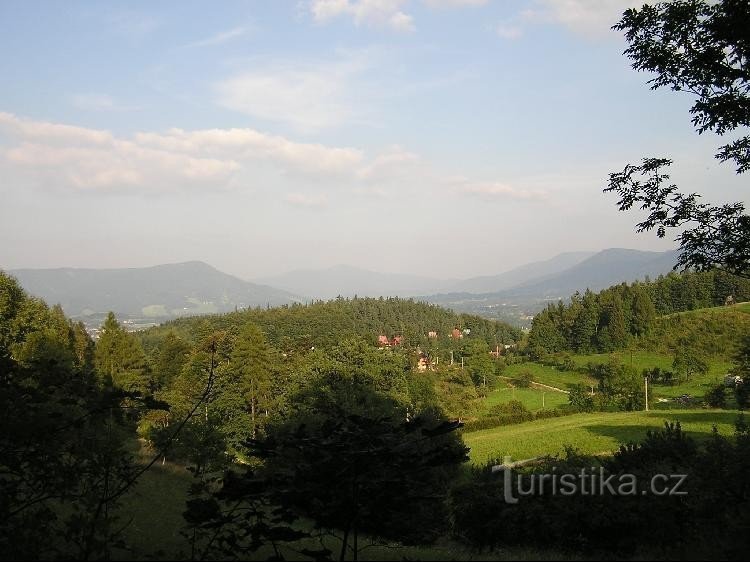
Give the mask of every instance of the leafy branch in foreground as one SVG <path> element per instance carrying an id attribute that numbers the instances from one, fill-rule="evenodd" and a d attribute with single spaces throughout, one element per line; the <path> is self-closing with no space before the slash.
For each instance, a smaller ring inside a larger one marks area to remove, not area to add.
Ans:
<path id="1" fill-rule="evenodd" d="M 667 229 L 687 227 L 676 238 L 680 245 L 681 252 L 676 267 L 704 270 L 718 267 L 739 276 L 750 277 L 750 216 L 746 215 L 744 206 L 741 201 L 716 207 L 700 201 L 701 196 L 695 193 L 685 194 L 679 192 L 676 185 L 668 183 L 670 176 L 661 171 L 672 164 L 672 160 L 661 158 L 644 158 L 641 165 L 627 165 L 623 171 L 610 174 L 609 185 L 603 192 L 616 192 L 619 196 L 618 207 L 622 212 L 637 207 L 649 213 L 646 219 L 636 225 L 637 232 L 656 230 L 657 236 L 663 239 Z"/>
<path id="2" fill-rule="evenodd" d="M 736 130 L 746 130 L 750 123 L 750 2 L 746 0 L 673 0 L 626 10 L 621 19 L 612 29 L 623 32 L 628 43 L 624 54 L 630 58 L 634 69 L 655 73 L 649 83 L 654 90 L 666 87 L 679 92 L 688 92 L 697 98 L 690 110 L 693 124 L 699 135 L 709 130 L 721 136 Z M 738 202 L 717 206 L 701 203 L 698 193 L 683 194 L 672 184 L 667 185 L 668 175 L 658 173 L 673 162 L 662 158 L 645 158 L 641 165 L 629 165 L 621 172 L 610 174 L 608 192 L 615 191 L 620 195 L 619 210 L 628 210 L 636 204 L 650 213 L 647 219 L 637 225 L 638 233 L 655 229 L 659 237 L 664 237 L 668 228 L 687 228 L 675 239 L 680 243 L 681 255 L 676 266 L 701 270 L 718 267 L 744 277 L 749 275 L 750 249 L 750 222 L 743 204 Z M 738 175 L 750 169 L 750 136 L 746 135 L 720 147 L 716 156 L 721 162 L 734 161 Z"/>
<path id="3" fill-rule="evenodd" d="M 692 122 L 699 134 L 710 130 L 721 136 L 738 128 L 750 126 L 750 39 L 748 33 L 750 26 L 750 2 L 746 0 L 674 0 L 627 10 L 613 29 L 624 32 L 629 45 L 625 53 L 633 62 L 633 69 L 657 73 L 649 82 L 654 90 L 664 87 L 693 94 L 697 99 L 689 112 L 693 115 Z M 732 160 L 738 165 L 737 174 L 750 170 L 750 136 L 745 136 L 721 147 L 716 157 L 722 161 Z"/>

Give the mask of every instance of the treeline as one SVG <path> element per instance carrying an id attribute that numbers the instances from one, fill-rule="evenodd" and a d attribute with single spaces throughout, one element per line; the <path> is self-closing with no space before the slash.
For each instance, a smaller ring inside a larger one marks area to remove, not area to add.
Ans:
<path id="1" fill-rule="evenodd" d="M 535 316 L 529 336 L 527 349 L 532 357 L 539 358 L 552 353 L 570 351 L 583 354 L 609 352 L 626 347 L 634 337 L 642 338 L 651 332 L 660 316 L 702 308 L 723 305 L 730 296 L 737 302 L 750 300 L 750 281 L 718 270 L 717 271 L 672 273 L 666 276 L 660 276 L 657 280 L 616 285 L 597 293 L 587 290 L 582 296 L 579 292 L 572 296 L 569 303 L 549 304 L 547 308 Z"/>
<path id="2" fill-rule="evenodd" d="M 437 306 L 401 298 L 339 298 L 331 301 L 320 301 L 310 304 L 296 304 L 267 309 L 258 308 L 220 315 L 178 319 L 144 332 L 141 338 L 146 349 L 153 348 L 164 335 L 171 331 L 188 341 L 195 341 L 208 332 L 218 330 L 230 331 L 248 323 L 253 323 L 261 329 L 270 344 L 285 352 L 321 347 L 330 348 L 351 337 L 360 337 L 375 344 L 379 334 L 390 338 L 401 335 L 403 345 L 413 348 L 428 345 L 434 340 L 445 346 L 450 346 L 452 329 L 470 330 L 472 336 L 483 339 L 491 347 L 517 342 L 521 336 L 520 330 L 509 325 L 466 314 L 457 314 Z M 429 338 L 429 332 L 435 332 L 438 338 Z"/>
<path id="3" fill-rule="evenodd" d="M 124 447 L 126 433 L 122 422 L 130 408 L 136 410 L 144 404 L 138 397 L 102 383 L 95 370 L 95 346 L 82 325 L 68 320 L 59 306 L 50 308 L 41 300 L 28 296 L 13 279 L 0 271 L 0 558 L 6 560 L 45 559 L 103 559 L 122 524 L 113 514 L 119 498 L 117 492 L 133 478 L 136 469 Z"/>
<path id="4" fill-rule="evenodd" d="M 195 321 L 196 331 L 179 330 L 179 322 L 144 346 L 136 335 L 126 332 L 110 313 L 95 345 L 80 325 L 69 321 L 61 311 L 25 294 L 11 277 L 0 275 L 0 559 L 75 559 L 152 558 L 161 554 L 198 559 L 359 559 L 374 544 L 428 545 L 448 535 L 470 548 L 539 544 L 537 536 L 499 503 L 502 478 L 460 468 L 469 459 L 455 419 L 502 368 L 502 358 L 492 358 L 480 327 L 460 340 L 444 339 L 464 361 L 422 373 L 414 373 L 414 350 L 404 346 L 379 350 L 370 338 L 341 336 L 334 345 L 294 353 L 274 345 L 263 329 L 241 314 L 227 316 L 246 322 L 221 326 Z M 184 552 L 160 553 L 161 544 L 141 553 L 123 542 L 121 532 L 129 523 L 118 503 L 148 467 L 166 458 L 184 463 L 196 477 L 185 499 Z M 571 531 L 564 502 L 549 504 L 542 498 L 526 498 L 522 518 L 548 530 L 549 546 L 594 553 L 609 541 L 596 519 L 586 520 L 583 515 L 600 513 L 579 496 L 574 505 L 579 526 Z M 725 505 L 736 488 L 704 496 L 699 486 L 694 492 L 701 503 L 685 513 L 686 535 L 669 535 L 663 546 L 672 549 L 683 536 L 693 537 L 707 520 L 702 515 L 710 505 Z M 733 441 L 715 439 L 721 457 L 738 489 L 746 485 L 747 438 L 745 430 Z M 742 553 L 747 541 L 732 523 L 726 527 L 712 514 L 707 528 Z M 529 419 L 530 413 L 517 402 L 492 409 L 499 423 L 515 423 Z M 648 536 L 658 518 L 633 528 L 632 543 L 616 543 L 617 552 L 629 553 Z M 150 464 L 135 463 L 130 454 L 138 435 L 151 446 Z M 661 440 L 647 454 L 658 463 L 671 459 Z M 612 379 L 613 396 L 624 399 L 636 392 Z M 601 508 L 628 514 L 607 498 Z M 356 310 L 351 301 L 331 304 Z M 645 515 L 658 504 L 642 503 Z M 741 463 L 725 463 L 730 453 Z M 734 511 L 721 512 L 733 522 Z M 683 461 L 697 457 L 692 449 Z"/>

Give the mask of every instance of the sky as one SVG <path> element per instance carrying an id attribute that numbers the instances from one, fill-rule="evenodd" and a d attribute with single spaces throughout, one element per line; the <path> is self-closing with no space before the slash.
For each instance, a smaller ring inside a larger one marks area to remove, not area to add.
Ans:
<path id="1" fill-rule="evenodd" d="M 0 11 L 0 268 L 45 267 L 137 267 L 199 259 L 246 280 L 296 269 L 346 264 L 380 271 L 456 279 L 491 274 L 563 252 L 623 247 L 663 251 L 677 246 L 672 240 L 633 232 L 639 214 L 617 212 L 615 195 L 601 193 L 609 174 L 648 155 L 673 158 L 672 179 L 685 190 L 701 192 L 709 202 L 744 200 L 743 178 L 712 157 L 723 140 L 711 134 L 697 135 L 690 122 L 688 94 L 649 90 L 649 75 L 631 70 L 622 35 L 610 29 L 631 0 L 345 0 L 124 2 L 3 0 Z"/>

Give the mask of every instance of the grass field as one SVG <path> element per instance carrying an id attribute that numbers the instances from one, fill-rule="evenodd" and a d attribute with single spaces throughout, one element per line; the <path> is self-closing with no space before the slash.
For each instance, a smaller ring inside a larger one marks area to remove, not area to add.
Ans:
<path id="1" fill-rule="evenodd" d="M 685 316 L 698 316 L 706 314 L 721 314 L 727 311 L 741 312 L 742 313 L 750 314 L 750 302 L 745 302 L 741 303 L 738 303 L 730 307 L 719 306 L 702 308 L 688 311 L 679 312 L 663 316 L 668 317 L 680 315 Z"/>
<path id="2" fill-rule="evenodd" d="M 148 558 L 167 560 L 183 558 L 189 554 L 187 541 L 180 534 L 184 521 L 182 514 L 185 509 L 188 489 L 193 480 L 192 474 L 182 467 L 170 463 L 164 466 L 157 464 L 142 475 L 133 489 L 124 496 L 119 514 L 123 525 L 130 522 L 123 532 L 124 541 L 134 552 L 117 552 L 115 558 L 123 560 Z"/>
<path id="3" fill-rule="evenodd" d="M 690 381 L 683 381 L 672 386 L 658 385 L 651 386 L 651 395 L 655 398 L 667 398 L 679 396 L 686 393 L 701 399 L 711 387 L 722 382 L 724 376 L 732 366 L 730 361 L 713 358 L 708 360 L 709 370 L 707 374 L 692 377 Z M 581 369 L 590 363 L 597 364 L 608 362 L 612 356 L 616 356 L 624 363 L 633 366 L 639 373 L 643 370 L 658 367 L 665 370 L 672 370 L 673 356 L 659 353 L 639 351 L 622 351 L 611 354 L 572 355 L 573 360 Z"/>
<path id="4" fill-rule="evenodd" d="M 518 400 L 530 411 L 535 412 L 541 409 L 552 409 L 560 405 L 568 404 L 568 395 L 564 393 L 553 391 L 546 391 L 534 388 L 512 388 L 501 384 L 498 388 L 490 392 L 487 396 L 484 402 L 487 410 L 498 404 L 505 403 L 511 400 Z"/>
<path id="5" fill-rule="evenodd" d="M 164 466 L 156 464 L 140 478 L 131 492 L 125 495 L 118 511 L 120 522 L 124 528 L 122 536 L 128 549 L 116 549 L 113 553 L 113 560 L 169 560 L 190 558 L 190 543 L 179 533 L 185 523 L 182 515 L 189 486 L 193 479 L 192 475 L 183 467 L 169 463 Z M 513 547 L 492 552 L 478 553 L 446 538 L 429 547 L 405 546 L 396 544 L 371 546 L 361 553 L 359 558 L 370 560 L 474 560 L 558 560 L 562 557 L 560 552 L 520 547 Z M 313 550 L 320 549 L 320 542 L 310 540 L 294 545 L 298 548 L 308 547 Z M 283 549 L 285 558 L 289 560 L 310 560 L 288 549 Z M 324 542 L 337 556 L 340 545 L 337 539 L 331 538 Z M 267 560 L 274 553 L 270 550 L 261 549 L 253 559 Z M 366 537 L 361 537 L 360 546 L 368 543 Z"/>
<path id="6" fill-rule="evenodd" d="M 554 367 L 544 365 L 532 362 L 526 362 L 518 364 L 509 365 L 501 375 L 511 378 L 515 377 L 526 371 L 531 373 L 534 381 L 561 389 L 566 390 L 572 385 L 577 384 L 595 385 L 596 381 L 584 373 L 576 371 L 577 372 L 562 371 Z"/>
<path id="7" fill-rule="evenodd" d="M 627 412 L 579 414 L 558 418 L 535 421 L 468 433 L 463 436 L 466 443 L 471 449 L 471 461 L 477 465 L 509 455 L 515 459 L 523 459 L 561 452 L 567 444 L 585 453 L 596 454 L 616 451 L 621 443 L 641 441 L 649 429 L 660 429 L 666 421 L 680 421 L 684 430 L 697 438 L 704 438 L 710 435 L 714 424 L 721 434 L 732 434 L 738 412 L 715 410 L 683 410 L 665 411 L 661 410 L 649 412 Z"/>

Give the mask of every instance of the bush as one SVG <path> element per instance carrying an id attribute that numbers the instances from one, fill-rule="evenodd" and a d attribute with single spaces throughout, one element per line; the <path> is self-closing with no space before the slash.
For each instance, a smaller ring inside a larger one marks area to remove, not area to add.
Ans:
<path id="1" fill-rule="evenodd" d="M 560 417 L 566 415 L 566 412 L 559 409 L 540 409 L 535 414 L 535 419 L 539 420 L 540 419 L 546 419 Z"/>
<path id="2" fill-rule="evenodd" d="M 570 356 L 565 356 L 558 366 L 559 370 L 570 372 L 575 371 L 577 367 L 576 364 Z"/>
<path id="3" fill-rule="evenodd" d="M 569 395 L 569 404 L 572 409 L 577 412 L 592 412 L 595 408 L 594 399 L 588 392 L 585 386 L 581 384 L 572 385 Z"/>
<path id="4" fill-rule="evenodd" d="M 723 383 L 714 386 L 709 390 L 705 396 L 705 402 L 709 407 L 714 408 L 724 408 L 726 405 L 726 389 Z"/>
<path id="5" fill-rule="evenodd" d="M 524 370 L 515 377 L 511 381 L 513 385 L 519 388 L 526 388 L 530 387 L 533 380 L 533 375 L 529 370 Z"/>

